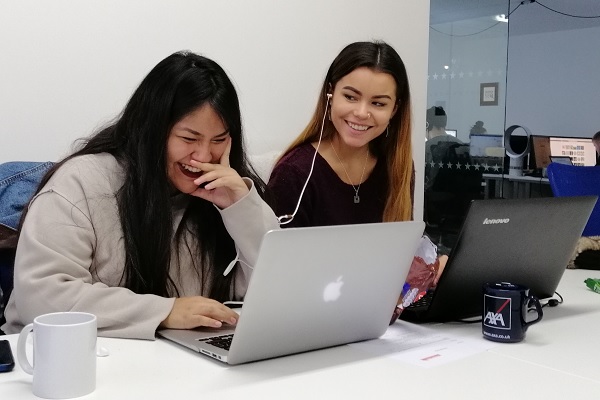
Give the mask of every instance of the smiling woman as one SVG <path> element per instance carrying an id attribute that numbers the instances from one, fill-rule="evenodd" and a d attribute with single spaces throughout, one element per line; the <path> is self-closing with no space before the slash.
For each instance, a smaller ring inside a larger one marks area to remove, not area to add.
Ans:
<path id="1" fill-rule="evenodd" d="M 408 78 L 403 61 L 392 47 L 382 42 L 356 42 L 345 47 L 331 65 L 322 86 L 314 115 L 306 128 L 284 153 L 274 168 L 267 185 L 272 192 L 273 207 L 285 227 L 319 226 L 370 223 L 412 220 L 414 192 L 414 173 L 411 143 L 411 102 Z M 435 283 L 445 265 L 446 257 L 426 263 L 415 258 L 408 279 L 409 287 L 414 287 L 418 277 L 420 289 Z M 437 256 L 437 248 L 425 237 L 420 244 L 422 248 Z M 403 282 L 398 282 L 399 293 Z M 392 322 L 399 316 L 395 313 Z"/>
<path id="2" fill-rule="evenodd" d="M 97 315 L 99 335 L 151 339 L 159 326 L 170 328 L 216 327 L 237 322 L 238 315 L 220 302 L 243 299 L 263 233 L 277 227 L 277 219 L 262 198 L 264 185 L 247 161 L 243 144 L 240 110 L 236 91 L 222 68 L 212 60 L 189 52 L 180 52 L 167 57 L 154 67 L 137 88 L 119 118 L 85 141 L 79 150 L 54 166 L 44 178 L 24 217 L 16 256 L 13 291 L 6 309 L 6 324 L 1 327 L 7 333 L 16 333 L 40 314 L 58 311 L 81 311 Z M 232 260 L 241 260 L 241 266 L 232 274 L 224 275 Z"/>
<path id="3" fill-rule="evenodd" d="M 277 214 L 293 216 L 287 226 L 310 226 L 411 220 L 412 216 L 414 192 L 414 175 L 411 142 L 411 105 L 408 79 L 403 61 L 392 47 L 382 42 L 355 42 L 344 48 L 331 65 L 322 86 L 314 115 L 306 128 L 284 153 L 272 172 L 268 185 L 273 194 L 274 208 Z"/>

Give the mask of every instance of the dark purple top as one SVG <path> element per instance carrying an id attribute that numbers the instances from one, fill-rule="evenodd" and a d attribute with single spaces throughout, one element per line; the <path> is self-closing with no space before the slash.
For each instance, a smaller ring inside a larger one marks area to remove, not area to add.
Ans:
<path id="1" fill-rule="evenodd" d="M 384 163 L 378 161 L 371 173 L 361 185 L 359 191 L 360 203 L 354 203 L 355 190 L 353 186 L 342 181 L 322 156 L 317 154 L 312 175 L 304 193 L 297 213 L 292 222 L 281 227 L 322 226 L 382 222 L 386 197 L 387 175 Z M 315 149 L 310 143 L 306 143 L 293 150 L 282 158 L 272 171 L 268 184 L 273 200 L 273 208 L 277 216 L 292 214 L 296 207 L 303 186 L 309 173 Z"/>

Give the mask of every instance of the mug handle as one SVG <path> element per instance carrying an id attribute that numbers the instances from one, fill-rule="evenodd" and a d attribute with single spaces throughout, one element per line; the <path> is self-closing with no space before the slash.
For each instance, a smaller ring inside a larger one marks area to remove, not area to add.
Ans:
<path id="1" fill-rule="evenodd" d="M 33 366 L 29 362 L 26 351 L 26 344 L 28 335 L 33 331 L 33 324 L 27 324 L 22 330 L 19 335 L 17 345 L 17 358 L 20 365 L 24 372 L 30 375 L 33 375 Z"/>
<path id="2" fill-rule="evenodd" d="M 527 308 L 530 303 L 530 301 L 533 302 L 537 313 L 537 317 L 536 319 L 529 322 L 527 322 L 523 325 L 526 329 L 529 325 L 531 325 L 538 322 L 542 319 L 543 315 L 543 310 L 538 298 L 534 297 L 536 296 L 528 295 L 524 300 L 524 308 L 527 309 Z"/>

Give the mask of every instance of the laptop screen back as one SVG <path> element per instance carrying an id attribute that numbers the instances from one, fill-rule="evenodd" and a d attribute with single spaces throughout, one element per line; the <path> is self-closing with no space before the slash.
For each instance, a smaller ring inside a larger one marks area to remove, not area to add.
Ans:
<path id="1" fill-rule="evenodd" d="M 158 334 L 194 350 L 232 364 L 236 364 L 333 346 L 377 337 L 385 333 L 424 229 L 423 221 L 368 224 L 285 229 L 270 231 L 264 236 L 229 352 L 220 354 L 218 349 L 205 350 L 199 340 L 222 332 L 200 330 L 159 330 Z"/>

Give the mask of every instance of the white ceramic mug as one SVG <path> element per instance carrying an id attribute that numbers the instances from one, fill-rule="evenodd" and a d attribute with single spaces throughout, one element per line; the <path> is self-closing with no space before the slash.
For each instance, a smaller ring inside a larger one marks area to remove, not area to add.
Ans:
<path id="1" fill-rule="evenodd" d="M 81 312 L 58 312 L 39 316 L 35 318 L 33 323 L 24 327 L 19 336 L 17 346 L 17 359 L 23 371 L 33 376 L 33 394 L 39 397 L 50 399 L 64 399 L 82 396 L 94 392 L 96 384 L 96 358 L 97 320 L 95 315 Z M 33 338 L 33 366 L 28 360 L 26 350 L 27 337 L 32 332 Z"/>

